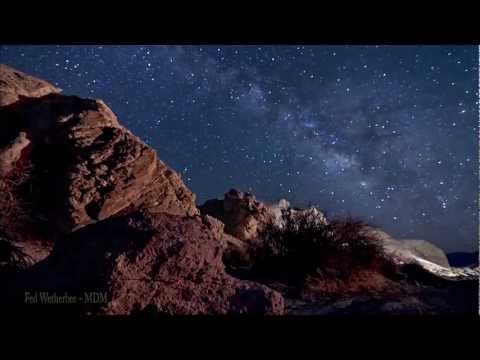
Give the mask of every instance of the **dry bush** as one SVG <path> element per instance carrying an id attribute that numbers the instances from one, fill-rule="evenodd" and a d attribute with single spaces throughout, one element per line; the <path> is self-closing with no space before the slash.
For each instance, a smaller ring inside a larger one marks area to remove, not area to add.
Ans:
<path id="1" fill-rule="evenodd" d="M 252 261 L 250 273 L 252 277 L 301 285 L 307 278 L 312 277 L 327 279 L 348 279 L 357 272 L 365 270 L 380 271 L 388 261 L 384 255 L 382 244 L 376 239 L 370 236 L 364 230 L 368 225 L 360 220 L 350 218 L 333 220 L 327 224 L 313 220 L 309 214 L 292 217 L 286 212 L 283 216 L 284 226 L 279 226 L 272 222 L 266 226 L 261 235 L 264 240 L 256 247 L 252 251 L 251 257 Z"/>
<path id="2" fill-rule="evenodd" d="M 32 165 L 28 163 L 21 166 L 17 166 L 5 177 L 0 179 L 0 230 L 10 238 L 17 236 L 28 221 L 30 217 L 31 207 L 29 202 L 27 193 L 32 172 Z"/>
<path id="3" fill-rule="evenodd" d="M 0 233 L 0 269 L 4 270 L 6 268 L 26 268 L 33 262 L 30 256 L 23 252 L 22 248 L 14 243 L 4 234 Z"/>

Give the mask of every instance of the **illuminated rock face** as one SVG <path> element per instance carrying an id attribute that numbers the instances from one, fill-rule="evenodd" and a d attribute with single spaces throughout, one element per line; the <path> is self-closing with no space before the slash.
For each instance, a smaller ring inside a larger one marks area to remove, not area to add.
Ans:
<path id="1" fill-rule="evenodd" d="M 36 98 L 55 93 L 59 93 L 61 90 L 49 83 L 45 81 L 23 73 L 4 64 L 0 64 L 0 106 L 6 106 L 16 102 L 24 97 L 31 98 Z"/>
<path id="2" fill-rule="evenodd" d="M 282 223 L 282 215 L 286 210 L 290 216 L 295 217 L 303 215 L 307 215 L 315 221 L 319 221 L 325 223 L 326 219 L 320 211 L 314 208 L 301 210 L 291 209 L 288 201 L 284 199 L 280 200 L 278 203 L 268 204 L 258 201 L 254 195 L 234 189 L 230 189 L 224 196 L 223 200 L 214 199 L 206 201 L 200 208 L 201 212 L 217 218 L 225 224 L 225 232 L 230 235 L 235 237 L 244 242 L 254 242 L 258 237 L 265 225 L 272 221 L 281 227 Z"/>

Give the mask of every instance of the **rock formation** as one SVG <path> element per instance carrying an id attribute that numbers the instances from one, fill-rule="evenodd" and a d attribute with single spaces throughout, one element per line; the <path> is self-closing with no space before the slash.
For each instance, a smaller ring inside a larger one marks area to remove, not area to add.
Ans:
<path id="1" fill-rule="evenodd" d="M 444 279 L 455 280 L 465 280 L 463 279 L 477 280 L 480 275 L 479 267 L 475 268 L 463 267 L 459 268 L 451 267 L 444 251 L 433 244 L 424 240 L 398 240 L 393 238 L 382 230 L 377 228 L 367 228 L 368 233 L 382 242 L 385 251 L 398 265 L 410 265 L 412 264 L 433 275 Z"/>
<path id="2" fill-rule="evenodd" d="M 293 217 L 305 215 L 312 221 L 329 224 L 322 212 L 314 208 L 303 210 L 291 208 L 286 199 L 274 204 L 261 203 L 253 195 L 231 189 L 222 200 L 209 200 L 198 209 L 195 203 L 195 195 L 187 188 L 178 174 L 159 159 L 155 151 L 126 129 L 103 101 L 63 95 L 58 87 L 0 64 L 0 228 L 0 288 L 3 294 L 0 303 L 8 311 L 20 305 L 22 312 L 51 311 L 55 313 L 153 315 L 184 314 L 282 314 L 287 310 L 296 313 L 311 312 L 311 304 L 296 306 L 281 289 L 282 284 L 258 283 L 259 279 L 233 276 L 225 271 L 224 259 L 238 257 L 245 262 L 250 248 L 261 242 L 262 229 L 271 222 L 282 228 L 285 215 Z M 409 293 L 408 298 L 398 301 L 384 298 L 376 305 L 369 299 L 354 299 L 345 307 L 345 301 L 319 302 L 311 313 L 344 313 L 374 310 L 387 313 L 416 311 L 419 306 L 433 312 L 447 312 L 455 305 L 454 311 L 477 308 L 471 301 L 466 307 L 457 295 L 470 294 L 478 284 L 478 269 L 451 269 L 444 253 L 432 244 L 419 240 L 395 240 L 380 229 L 366 228 L 370 235 L 381 241 L 387 255 L 403 269 L 408 281 L 385 277 L 374 269 L 358 275 L 354 282 L 359 289 L 368 281 Z M 25 305 L 26 293 L 68 294 L 76 299 L 68 306 L 52 307 Z M 85 303 L 85 294 L 102 294 L 102 301 Z M 329 284 L 334 293 L 345 284 L 334 278 Z M 436 305 L 440 296 L 449 297 L 440 309 Z M 424 284 L 435 284 L 425 292 Z"/>
<path id="3" fill-rule="evenodd" d="M 60 89 L 43 80 L 30 76 L 8 66 L 0 63 L 0 106 L 6 106 L 16 102 L 24 97 L 29 98 L 36 98 L 55 93 L 60 93 Z"/>
<path id="4" fill-rule="evenodd" d="M 244 242 L 253 242 L 258 239 L 260 233 L 267 223 L 272 222 L 276 223 L 278 226 L 282 226 L 282 214 L 287 212 L 289 216 L 295 217 L 301 215 L 308 215 L 313 221 L 326 222 L 326 218 L 320 211 L 315 208 L 306 209 L 302 210 L 298 209 L 292 209 L 289 202 L 283 198 L 278 203 L 268 204 L 258 201 L 253 194 L 245 193 L 235 189 L 230 189 L 224 196 L 223 200 L 214 199 L 206 201 L 203 205 L 199 207 L 201 212 L 217 218 L 225 224 L 225 232 L 235 237 Z"/>
<path id="5" fill-rule="evenodd" d="M 222 257 L 223 224 L 209 217 L 200 215 L 195 203 L 195 196 L 184 184 L 179 175 L 158 159 L 155 151 L 122 126 L 114 114 L 103 101 L 60 95 L 60 90 L 46 82 L 2 65 L 0 71 L 0 182 L 9 192 L 9 199 L 0 199 L 0 207 L 10 206 L 4 202 L 11 201 L 25 215 L 19 227 L 14 225 L 17 219 L 0 212 L 0 229 L 8 240 L 30 258 L 29 269 L 0 269 L 0 285 L 10 293 L 9 301 L 22 301 L 23 291 L 69 291 L 76 294 L 85 291 L 100 291 L 108 294 L 108 302 L 93 308 L 92 312 L 114 314 L 130 314 L 145 311 L 161 314 L 251 313 L 280 314 L 283 310 L 283 298 L 276 292 L 256 283 L 236 279 L 225 273 Z M 37 256 L 29 256 L 38 253 L 38 248 L 44 251 Z"/>
<path id="6" fill-rule="evenodd" d="M 251 194 L 242 192 L 231 188 L 225 195 L 223 200 L 216 199 L 207 201 L 204 205 L 200 206 L 202 213 L 215 217 L 225 224 L 225 232 L 243 241 L 254 241 L 257 237 L 259 231 L 264 224 L 271 220 L 272 215 L 264 204 L 256 200 L 255 196 Z"/>
<path id="7" fill-rule="evenodd" d="M 243 263 L 248 262 L 248 251 L 254 243 L 261 242 L 260 233 L 266 224 L 273 221 L 279 228 L 283 225 L 282 215 L 290 216 L 294 218 L 303 215 L 312 221 L 327 224 L 328 221 L 322 212 L 315 208 L 305 209 L 295 209 L 290 207 L 290 203 L 283 199 L 273 204 L 267 204 L 257 200 L 253 194 L 245 193 L 235 189 L 230 189 L 224 196 L 223 200 L 215 199 L 206 201 L 199 209 L 203 213 L 216 218 L 225 224 L 225 233 L 221 239 L 228 253 L 237 258 L 244 258 Z M 440 275 L 450 274 L 451 279 L 457 273 L 461 276 L 476 275 L 475 270 L 450 270 L 448 259 L 444 251 L 431 243 L 424 240 L 399 240 L 393 238 L 382 230 L 378 228 L 367 227 L 365 231 L 371 236 L 379 240 L 383 246 L 387 254 L 400 265 L 414 263 L 430 272 L 435 272 Z"/>

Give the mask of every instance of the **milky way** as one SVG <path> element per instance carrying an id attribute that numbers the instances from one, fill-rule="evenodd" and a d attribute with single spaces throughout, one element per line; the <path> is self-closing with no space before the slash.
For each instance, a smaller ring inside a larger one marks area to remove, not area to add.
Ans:
<path id="1" fill-rule="evenodd" d="M 104 99 L 127 127 L 157 150 L 160 158 L 180 173 L 187 185 L 197 194 L 199 202 L 219 197 L 231 187 L 251 192 L 263 201 L 277 201 L 284 197 L 296 206 L 317 205 L 331 215 L 354 215 L 380 226 L 398 238 L 426 239 L 449 251 L 472 251 L 478 248 L 478 48 L 473 46 L 1 46 L 0 61 L 28 73 L 49 80 L 63 89 L 64 93 Z"/>

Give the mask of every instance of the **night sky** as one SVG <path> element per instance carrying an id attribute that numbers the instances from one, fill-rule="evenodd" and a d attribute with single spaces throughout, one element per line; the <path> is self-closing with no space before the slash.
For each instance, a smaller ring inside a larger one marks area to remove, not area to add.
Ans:
<path id="1" fill-rule="evenodd" d="M 104 99 L 125 126 L 157 150 L 160 158 L 181 174 L 188 187 L 197 194 L 198 205 L 211 198 L 219 198 L 231 187 L 251 192 L 261 200 L 269 202 L 285 198 L 295 206 L 316 205 L 330 215 L 354 215 L 380 226 L 397 238 L 426 239 L 449 251 L 473 251 L 478 249 L 478 71 L 479 55 L 477 46 L 0 46 L 0 61 L 27 73 L 46 79 L 63 89 L 65 94 Z"/>

